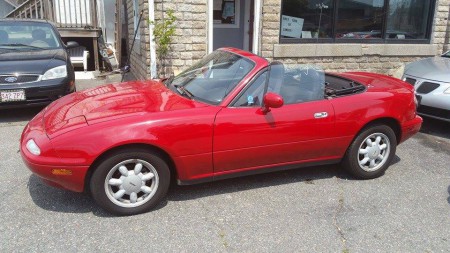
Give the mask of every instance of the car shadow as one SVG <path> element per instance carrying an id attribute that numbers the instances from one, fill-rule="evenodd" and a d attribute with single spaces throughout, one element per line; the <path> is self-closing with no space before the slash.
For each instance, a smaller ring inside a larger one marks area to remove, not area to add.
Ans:
<path id="1" fill-rule="evenodd" d="M 28 121 L 30 120 L 44 108 L 44 106 L 38 106 L 34 107 L 19 108 L 9 109 L 1 109 L 0 112 L 1 117 L 0 118 L 0 123 L 8 123 L 15 122 Z"/>
<path id="2" fill-rule="evenodd" d="M 448 196 L 447 200 L 450 205 L 450 185 L 448 188 L 449 198 Z"/>
<path id="3" fill-rule="evenodd" d="M 36 205 L 45 210 L 64 213 L 92 213 L 96 216 L 105 218 L 116 217 L 99 207 L 88 193 L 79 193 L 56 188 L 49 186 L 44 183 L 36 175 L 31 175 L 28 182 L 27 186 L 32 200 Z M 164 207 L 167 203 L 167 201 L 163 201 L 152 210 L 157 210 Z"/>
<path id="4" fill-rule="evenodd" d="M 110 215 L 99 208 L 89 194 L 72 192 L 48 186 L 44 183 L 36 175 L 31 175 L 27 186 L 32 200 L 36 205 L 45 210 L 66 213 L 86 213 L 91 212 L 100 216 L 108 217 Z"/>
<path id="5" fill-rule="evenodd" d="M 181 201 L 192 200 L 212 196 L 269 187 L 294 183 L 303 183 L 313 185 L 319 180 L 332 178 L 336 178 L 346 180 L 359 180 L 354 178 L 338 165 L 321 166 L 309 167 L 242 177 L 195 185 L 181 186 L 172 184 L 167 195 L 153 211 L 160 209 L 167 205 L 171 201 Z M 45 210 L 67 213 L 93 213 L 95 216 L 107 218 L 115 216 L 108 213 L 99 207 L 94 201 L 89 194 L 83 193 L 77 193 L 51 187 L 46 185 L 35 175 L 31 175 L 29 179 L 28 186 L 31 198 L 35 204 Z M 398 163 L 401 159 L 396 155 L 393 159 L 392 164 Z"/>
<path id="6" fill-rule="evenodd" d="M 202 198 L 210 196 L 230 193 L 285 184 L 301 182 L 308 184 L 314 184 L 316 180 L 335 177 L 349 179 L 352 177 L 336 165 L 329 166 L 321 166 L 296 169 L 280 172 L 276 172 L 224 180 L 214 182 L 195 185 L 181 186 L 174 184 L 170 187 L 168 194 L 158 206 L 151 211 L 154 211 L 164 207 L 171 201 L 182 201 Z M 36 175 L 31 175 L 27 186 L 32 200 L 36 205 L 45 210 L 66 213 L 93 213 L 95 216 L 107 218 L 115 216 L 108 213 L 98 206 L 89 194 L 85 193 L 78 193 L 52 187 L 45 184 Z"/>
<path id="7" fill-rule="evenodd" d="M 450 139 L 450 131 L 447 130 L 450 128 L 450 122 L 439 120 L 433 118 L 423 117 L 423 121 L 422 126 L 420 132 L 426 134 L 435 136 L 443 138 Z"/>
<path id="8" fill-rule="evenodd" d="M 351 181 L 355 180 L 359 181 L 338 164 L 332 165 L 307 167 L 283 171 L 260 174 L 222 180 L 214 182 L 192 185 L 182 186 L 173 184 L 169 190 L 167 197 L 168 201 L 181 201 L 192 200 L 217 195 L 226 194 L 250 190 L 294 183 L 303 183 L 313 185 L 318 181 L 324 179 L 334 178 Z M 390 164 L 393 165 L 401 161 L 400 157 L 395 155 Z"/>
<path id="9" fill-rule="evenodd" d="M 344 179 L 352 179 L 351 176 L 337 165 L 329 165 L 323 166 L 308 167 L 277 172 L 266 173 L 257 175 L 253 175 L 223 180 L 201 184 L 184 186 L 174 185 L 169 190 L 167 197 L 168 201 L 183 201 L 197 199 L 206 197 L 250 190 L 254 189 L 270 187 L 295 183 L 315 184 L 318 180 L 336 177 Z"/>

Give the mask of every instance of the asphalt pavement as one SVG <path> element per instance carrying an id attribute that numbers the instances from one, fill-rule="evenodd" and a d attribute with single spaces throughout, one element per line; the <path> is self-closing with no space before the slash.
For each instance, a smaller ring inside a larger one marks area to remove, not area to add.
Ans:
<path id="1" fill-rule="evenodd" d="M 129 217 L 113 217 L 97 206 L 88 194 L 74 193 L 46 186 L 24 166 L 19 153 L 19 139 L 24 126 L 41 108 L 0 111 L 0 190 L 0 252 L 243 252 L 449 252 L 450 245 L 450 124 L 426 118 L 421 132 L 398 147 L 394 162 L 383 177 L 372 180 L 355 180 L 338 166 L 321 166 L 233 179 L 191 186 L 172 186 L 166 199 L 152 212 Z M 82 80 L 77 82 L 79 91 L 114 79 L 101 80 Z"/>

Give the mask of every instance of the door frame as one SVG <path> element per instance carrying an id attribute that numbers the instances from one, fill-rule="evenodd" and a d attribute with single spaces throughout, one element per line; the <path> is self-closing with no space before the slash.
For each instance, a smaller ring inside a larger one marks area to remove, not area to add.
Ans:
<path id="1" fill-rule="evenodd" d="M 252 51 L 255 55 L 259 53 L 260 35 L 261 24 L 262 0 L 254 0 L 254 7 L 253 12 L 254 10 L 253 34 L 253 40 Z M 207 52 L 210 53 L 213 51 L 213 35 L 214 37 L 213 30 L 213 0 L 208 0 L 208 9 L 207 32 Z M 248 45 L 249 35 L 244 31 L 244 49 L 248 49 Z M 244 19 L 246 27 L 245 26 L 244 30 L 248 31 L 247 26 L 248 28 L 248 22 L 246 22 L 249 18 L 249 13 L 246 11 Z M 245 7 L 247 11 L 250 7 L 250 1 L 246 1 Z"/>
<path id="2" fill-rule="evenodd" d="M 250 36 L 249 36 L 248 32 L 250 29 L 250 24 L 249 22 L 250 18 L 250 14 L 251 10 L 250 9 L 250 2 L 252 1 L 246 0 L 245 2 L 245 6 L 244 21 L 243 19 L 244 25 L 244 38 L 243 49 L 247 51 L 249 50 L 249 42 Z"/>

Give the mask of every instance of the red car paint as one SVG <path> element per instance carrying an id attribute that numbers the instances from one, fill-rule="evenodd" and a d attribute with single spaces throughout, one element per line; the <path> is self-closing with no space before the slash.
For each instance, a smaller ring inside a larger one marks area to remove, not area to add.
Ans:
<path id="1" fill-rule="evenodd" d="M 342 73 L 337 75 L 359 82 L 367 86 L 367 91 L 358 94 L 302 103 L 284 105 L 279 108 L 272 108 L 267 114 L 261 113 L 261 108 L 249 107 L 231 107 L 230 103 L 256 74 L 270 64 L 266 60 L 250 53 L 235 49 L 223 49 L 245 57 L 255 63 L 254 67 L 232 91 L 216 106 L 188 99 L 174 92 L 158 81 L 139 81 L 117 84 L 111 84 L 68 95 L 54 102 L 33 118 L 23 131 L 20 150 L 25 164 L 37 175 L 52 185 L 79 192 L 83 192 L 89 170 L 95 169 L 95 162 L 111 150 L 128 145 L 143 145 L 150 146 L 169 157 L 180 185 L 263 171 L 268 168 L 276 169 L 288 166 L 300 167 L 305 165 L 335 163 L 340 161 L 354 138 L 363 127 L 377 120 L 390 120 L 398 126 L 400 143 L 419 131 L 422 120 L 415 112 L 413 88 L 403 81 L 374 73 Z M 26 144 L 32 138 L 41 149 L 41 155 L 36 156 L 27 151 Z M 51 172 L 56 169 L 72 170 L 71 175 L 63 175 Z M 326 112 L 329 117 L 317 119 L 312 116 L 318 112 Z"/>

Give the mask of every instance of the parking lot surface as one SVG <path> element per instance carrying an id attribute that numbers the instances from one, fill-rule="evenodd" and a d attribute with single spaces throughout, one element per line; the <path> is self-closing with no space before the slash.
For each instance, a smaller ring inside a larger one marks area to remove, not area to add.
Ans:
<path id="1" fill-rule="evenodd" d="M 244 251 L 249 252 L 448 252 L 450 248 L 450 130 L 450 124 L 426 118 L 420 133 L 397 148 L 397 156 L 385 175 L 377 179 L 361 181 L 353 179 L 338 166 L 321 166 L 240 178 L 190 186 L 172 186 L 166 199 L 152 212 L 129 217 L 114 217 L 97 207 L 89 195 L 70 192 L 46 186 L 24 166 L 19 153 L 19 139 L 24 126 L 41 108 L 0 111 L 0 211 L 0 252 L 228 252 Z M 79 82 L 78 90 L 88 88 L 102 82 L 85 81 Z"/>

